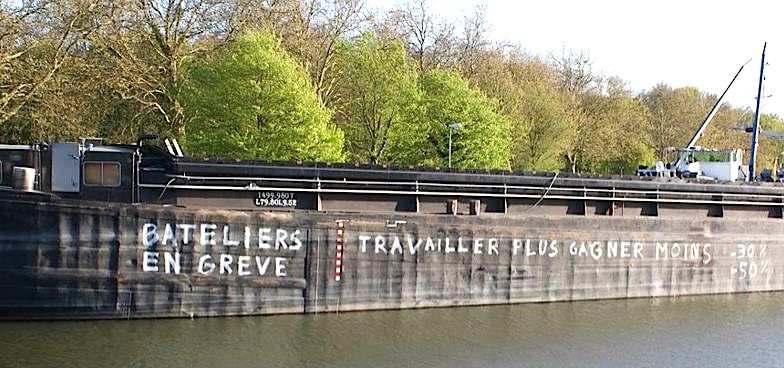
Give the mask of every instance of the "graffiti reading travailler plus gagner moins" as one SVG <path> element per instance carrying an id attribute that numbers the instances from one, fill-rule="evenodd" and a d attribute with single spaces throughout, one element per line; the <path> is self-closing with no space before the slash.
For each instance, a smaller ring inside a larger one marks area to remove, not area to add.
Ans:
<path id="1" fill-rule="evenodd" d="M 494 256 L 511 251 L 511 256 L 522 257 L 533 257 L 538 256 L 554 258 L 560 255 L 589 258 L 596 260 L 605 259 L 642 259 L 651 257 L 655 259 L 681 259 L 689 261 L 701 261 L 704 265 L 712 261 L 711 244 L 705 243 L 653 242 L 625 241 L 600 241 L 596 240 L 586 241 L 548 239 L 480 237 L 421 237 L 386 235 L 360 234 L 358 240 L 361 252 L 387 255 L 404 254 L 415 255 L 422 252 L 429 253 L 465 253 Z"/>

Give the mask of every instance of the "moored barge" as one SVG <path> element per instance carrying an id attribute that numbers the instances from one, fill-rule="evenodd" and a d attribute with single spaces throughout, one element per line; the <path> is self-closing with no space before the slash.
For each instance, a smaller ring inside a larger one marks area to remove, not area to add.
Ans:
<path id="1" fill-rule="evenodd" d="M 143 318 L 252 315 L 497 304 L 784 290 L 784 188 L 774 183 L 703 181 L 695 179 L 462 171 L 309 163 L 276 163 L 234 160 L 220 161 L 183 157 L 176 143 L 165 149 L 139 141 L 133 145 L 105 145 L 95 139 L 81 142 L 0 147 L 0 319 L 31 319 Z"/>

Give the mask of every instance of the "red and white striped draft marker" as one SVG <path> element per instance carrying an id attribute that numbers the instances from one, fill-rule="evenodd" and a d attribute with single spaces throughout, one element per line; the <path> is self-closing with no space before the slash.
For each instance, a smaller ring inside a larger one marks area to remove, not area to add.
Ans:
<path id="1" fill-rule="evenodd" d="M 341 281 L 341 277 L 343 257 L 344 235 L 344 221 L 337 221 L 336 246 L 335 269 L 335 281 L 337 282 Z"/>

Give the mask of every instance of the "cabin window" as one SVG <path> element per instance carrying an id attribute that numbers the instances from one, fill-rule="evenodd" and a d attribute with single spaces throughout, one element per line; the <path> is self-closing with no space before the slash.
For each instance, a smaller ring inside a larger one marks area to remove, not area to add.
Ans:
<path id="1" fill-rule="evenodd" d="M 83 181 L 86 186 L 104 186 L 115 187 L 120 186 L 120 164 L 117 162 L 100 162 L 94 161 L 92 162 L 85 162 L 83 168 Z"/>

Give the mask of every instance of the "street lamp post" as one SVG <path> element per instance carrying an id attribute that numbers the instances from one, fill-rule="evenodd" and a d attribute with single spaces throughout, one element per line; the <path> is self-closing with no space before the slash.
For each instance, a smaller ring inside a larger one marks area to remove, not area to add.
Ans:
<path id="1" fill-rule="evenodd" d="M 452 131 L 461 127 L 462 126 L 458 123 L 450 123 L 449 125 L 448 123 L 449 132 L 449 136 L 448 157 L 448 167 L 451 168 L 452 164 Z"/>

